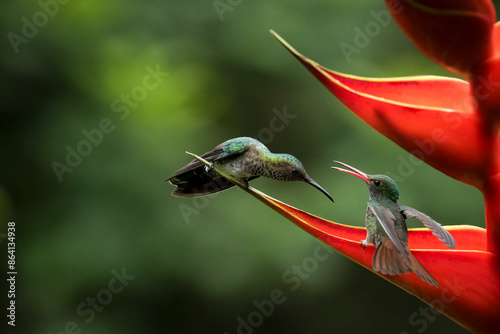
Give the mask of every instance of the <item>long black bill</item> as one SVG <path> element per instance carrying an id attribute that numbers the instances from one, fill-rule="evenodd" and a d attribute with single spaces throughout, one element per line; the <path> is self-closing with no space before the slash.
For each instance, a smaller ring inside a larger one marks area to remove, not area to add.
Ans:
<path id="1" fill-rule="evenodd" d="M 318 184 L 313 180 L 311 179 L 305 181 L 307 182 L 307 183 L 313 186 L 319 190 L 324 194 L 334 203 L 334 201 L 327 191 L 325 190 Z"/>

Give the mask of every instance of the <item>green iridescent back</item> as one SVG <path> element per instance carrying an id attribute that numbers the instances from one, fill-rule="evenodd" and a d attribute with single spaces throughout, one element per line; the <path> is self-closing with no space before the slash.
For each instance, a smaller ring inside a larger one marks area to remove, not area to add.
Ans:
<path id="1" fill-rule="evenodd" d="M 230 153 L 238 152 L 242 152 L 248 149 L 249 145 L 253 145 L 258 146 L 263 150 L 269 152 L 266 146 L 257 140 L 253 138 L 249 137 L 240 137 L 228 140 L 223 143 L 223 153 L 218 157 L 222 158 L 226 155 Z"/>

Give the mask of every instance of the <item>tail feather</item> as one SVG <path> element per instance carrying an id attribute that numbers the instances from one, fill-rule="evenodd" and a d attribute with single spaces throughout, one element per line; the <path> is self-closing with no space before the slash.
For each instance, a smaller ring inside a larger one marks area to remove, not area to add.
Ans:
<path id="1" fill-rule="evenodd" d="M 384 274 L 394 275 L 413 272 L 424 281 L 434 286 L 438 286 L 439 284 L 434 278 L 413 255 L 406 244 L 405 249 L 409 258 L 409 262 L 399 251 L 390 239 L 385 239 L 376 250 L 372 262 L 373 270 L 380 272 Z"/>
<path id="2" fill-rule="evenodd" d="M 435 286 L 439 286 L 439 284 L 435 278 L 429 273 L 417 259 L 410 253 L 410 259 L 412 267 L 412 271 L 423 280 L 431 285 Z"/>
<path id="3" fill-rule="evenodd" d="M 373 258 L 372 265 L 374 270 L 380 272 L 384 274 L 395 275 L 400 274 L 407 273 L 411 272 L 411 263 L 406 260 L 404 256 L 399 251 L 394 244 L 389 238 L 380 244 L 380 246 L 376 250 Z"/>

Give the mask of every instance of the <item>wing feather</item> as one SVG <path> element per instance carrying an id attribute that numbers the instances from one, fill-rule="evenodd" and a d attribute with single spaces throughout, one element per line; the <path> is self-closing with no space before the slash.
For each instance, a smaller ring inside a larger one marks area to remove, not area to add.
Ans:
<path id="1" fill-rule="evenodd" d="M 401 210 L 404 215 L 408 218 L 415 218 L 421 221 L 425 227 L 426 227 L 441 241 L 447 246 L 451 249 L 455 248 L 456 244 L 454 239 L 448 231 L 443 228 L 440 224 L 425 214 L 413 208 L 406 206 L 401 206 Z"/>
<path id="2" fill-rule="evenodd" d="M 377 206 L 369 202 L 368 207 L 373 213 L 388 236 L 402 255 L 409 261 L 409 257 L 402 242 L 399 237 L 395 228 L 396 221 L 396 217 L 392 213 L 389 208 L 385 207 Z"/>
<path id="3" fill-rule="evenodd" d="M 235 157 L 244 153 L 249 149 L 249 145 L 242 140 L 234 140 L 229 144 L 225 142 L 217 146 L 212 150 L 203 154 L 201 157 L 209 162 L 214 162 L 223 159 L 231 157 Z M 185 166 L 178 170 L 171 176 L 166 180 L 173 184 L 177 184 L 184 179 L 183 175 L 194 171 L 200 168 L 205 168 L 206 166 L 197 159 L 194 159 Z M 201 174 L 199 171 L 195 174 Z"/>

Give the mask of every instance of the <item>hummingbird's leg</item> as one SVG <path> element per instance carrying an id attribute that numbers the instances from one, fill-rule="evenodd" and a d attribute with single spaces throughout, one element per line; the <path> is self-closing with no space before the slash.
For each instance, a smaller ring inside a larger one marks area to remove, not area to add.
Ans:
<path id="1" fill-rule="evenodd" d="M 244 184 L 244 188 L 246 189 L 250 188 L 249 187 L 248 179 L 243 179 L 242 181 Z"/>
<path id="2" fill-rule="evenodd" d="M 364 250 L 366 246 L 372 241 L 368 233 L 367 236 L 365 240 L 361 240 L 362 242 L 362 246 Z"/>

